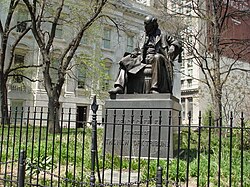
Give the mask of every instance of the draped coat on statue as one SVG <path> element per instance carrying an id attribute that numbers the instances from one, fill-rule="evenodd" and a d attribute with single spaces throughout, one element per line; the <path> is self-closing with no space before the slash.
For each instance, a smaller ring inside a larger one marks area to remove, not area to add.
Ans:
<path id="1" fill-rule="evenodd" d="M 159 84 L 158 89 L 160 93 L 172 93 L 173 73 L 173 61 L 180 53 L 182 49 L 180 43 L 167 33 L 163 33 L 160 29 L 157 29 L 154 34 L 155 38 L 155 42 L 154 45 L 155 49 L 154 54 L 150 53 L 148 53 L 145 49 L 145 42 L 147 38 L 146 34 L 144 33 L 139 40 L 136 47 L 131 54 L 125 54 L 125 56 L 119 61 L 120 67 L 129 73 L 134 74 L 136 74 L 148 64 L 154 64 L 154 60 L 146 60 L 149 59 L 155 59 L 148 56 L 156 55 L 157 54 L 161 56 L 161 61 L 162 61 L 159 74 L 158 77 L 160 76 Z M 169 48 L 172 46 L 173 47 L 174 45 L 174 50 L 170 52 Z"/>

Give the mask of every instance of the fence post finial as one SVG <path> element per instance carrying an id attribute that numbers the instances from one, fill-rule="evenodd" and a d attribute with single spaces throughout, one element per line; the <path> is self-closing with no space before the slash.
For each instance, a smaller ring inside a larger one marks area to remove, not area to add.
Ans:
<path id="1" fill-rule="evenodd" d="M 98 109 L 97 100 L 96 99 L 96 95 L 94 95 L 93 101 L 91 106 L 91 110 L 92 110 L 95 115 Z"/>

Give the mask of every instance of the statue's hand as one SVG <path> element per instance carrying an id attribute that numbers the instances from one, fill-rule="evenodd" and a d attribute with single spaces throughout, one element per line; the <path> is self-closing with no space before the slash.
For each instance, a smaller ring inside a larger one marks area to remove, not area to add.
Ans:
<path id="1" fill-rule="evenodd" d="M 168 53 L 168 57 L 169 55 L 170 60 L 174 60 L 174 57 L 175 47 L 176 46 L 172 45 L 169 47 Z"/>
<path id="2" fill-rule="evenodd" d="M 132 53 L 131 52 L 130 57 L 135 58 L 139 55 L 136 53 Z"/>
<path id="3" fill-rule="evenodd" d="M 175 49 L 175 46 L 173 45 L 172 44 L 169 48 L 168 53 L 169 55 L 174 53 Z"/>

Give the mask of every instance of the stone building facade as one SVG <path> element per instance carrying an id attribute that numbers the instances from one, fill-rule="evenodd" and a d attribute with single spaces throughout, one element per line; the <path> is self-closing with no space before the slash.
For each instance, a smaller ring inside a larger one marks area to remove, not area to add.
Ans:
<path id="1" fill-rule="evenodd" d="M 125 1 L 111 1 L 111 4 L 105 10 L 106 14 L 119 22 L 120 20 L 125 28 L 125 29 L 118 32 L 116 26 L 111 22 L 107 22 L 100 26 L 98 32 L 100 39 L 98 43 L 94 43 L 88 42 L 88 35 L 84 36 L 77 52 L 86 51 L 84 52 L 93 51 L 100 43 L 101 57 L 106 63 L 107 69 L 106 73 L 110 75 L 110 80 L 107 80 L 105 89 L 99 88 L 103 93 L 104 97 L 102 99 L 98 99 L 98 103 L 100 106 L 98 112 L 98 120 L 101 120 L 102 112 L 102 107 L 104 100 L 108 97 L 107 90 L 112 86 L 119 67 L 117 63 L 119 59 L 123 56 L 124 52 L 130 52 L 135 45 L 136 37 L 144 30 L 143 21 L 146 15 L 153 13 L 156 14 L 156 9 L 154 8 L 155 2 L 154 0 L 129 0 Z M 8 83 L 8 99 L 9 107 L 13 110 L 16 108 L 26 111 L 28 106 L 32 111 L 36 107 L 42 107 L 47 108 L 48 100 L 47 94 L 44 88 L 42 80 L 42 73 L 40 68 L 29 70 L 24 70 L 23 73 L 39 81 L 31 82 L 19 76 L 10 77 Z M 60 106 L 64 113 L 68 113 L 70 108 L 73 115 L 72 120 L 89 121 L 91 116 L 91 105 L 94 93 L 90 88 L 86 86 L 86 82 L 91 82 L 91 80 L 84 80 L 87 78 L 77 70 L 79 69 L 75 67 L 72 69 L 74 76 L 70 73 L 66 76 L 66 80 L 60 98 Z M 41 55 L 38 47 L 30 31 L 21 41 L 16 48 L 14 60 L 14 64 L 39 64 L 41 61 Z M 62 48 L 67 41 L 67 36 L 72 31 L 63 25 L 57 28 L 55 42 L 52 49 L 56 52 L 60 52 L 60 48 Z M 21 4 L 14 14 L 13 25 L 28 18 L 28 13 Z M 15 34 L 22 32 L 27 27 L 26 23 L 17 27 L 9 39 L 15 38 Z M 7 13 L 3 5 L 1 10 L 0 17 L 4 18 Z M 17 114 L 21 115 L 21 111 Z"/>
<path id="2" fill-rule="evenodd" d="M 188 124 L 189 112 L 191 112 L 192 125 L 197 125 L 199 118 L 198 118 L 200 110 L 203 114 L 212 109 L 211 107 L 212 103 L 208 88 L 203 84 L 201 80 L 206 78 L 205 77 L 192 54 L 196 53 L 188 50 L 192 49 L 202 53 L 202 45 L 198 45 L 199 41 L 203 41 L 205 45 L 209 37 L 208 28 L 205 21 L 200 19 L 196 14 L 193 6 L 197 6 L 202 7 L 204 11 L 209 5 L 209 1 L 205 0 L 204 1 L 188 0 L 168 0 L 166 3 L 167 10 L 170 14 L 179 16 L 187 26 L 183 35 L 184 42 L 191 44 L 185 48 L 184 46 L 183 58 L 180 70 L 181 76 L 181 93 L 182 115 L 182 120 L 183 124 Z M 241 45 L 240 47 L 236 45 L 237 46 L 231 46 L 234 50 L 230 49 L 221 54 L 221 72 L 226 71 L 230 65 L 234 64 L 234 69 L 239 69 L 231 73 L 223 87 L 223 94 L 222 98 L 223 106 L 223 116 L 227 119 L 231 110 L 236 116 L 241 111 L 245 112 L 247 117 L 249 109 L 249 96 L 250 90 L 249 86 L 250 82 L 249 75 L 250 66 L 249 47 Z M 229 3 L 228 11 L 245 11 L 246 17 L 239 13 L 239 17 L 230 17 L 225 20 L 226 26 L 222 33 L 221 40 L 228 41 L 226 39 L 245 40 L 247 45 L 250 39 L 249 26 L 250 21 L 249 16 L 246 12 L 249 12 L 250 6 L 249 0 L 238 1 L 230 0 L 223 3 Z M 194 37 L 195 35 L 200 36 L 196 42 Z M 242 51 L 240 56 L 236 56 L 239 51 Z M 225 78 L 223 73 L 220 78 Z M 244 69 L 246 71 L 240 71 L 240 69 Z"/>

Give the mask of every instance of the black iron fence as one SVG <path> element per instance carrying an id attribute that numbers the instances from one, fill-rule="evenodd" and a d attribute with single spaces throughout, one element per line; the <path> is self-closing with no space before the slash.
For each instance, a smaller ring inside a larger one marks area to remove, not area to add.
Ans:
<path id="1" fill-rule="evenodd" d="M 40 106 L 33 110 L 25 109 L 10 111 L 11 124 L 1 124 L 0 163 L 0 186 L 103 186 L 189 186 L 250 186 L 250 125 L 248 120 L 242 115 L 239 122 L 235 123 L 232 114 L 230 124 L 223 124 L 223 117 L 214 122 L 211 114 L 207 116 L 207 120 L 199 116 L 199 125 L 192 125 L 190 115 L 188 127 L 181 125 L 181 113 L 177 116 L 169 112 L 166 120 L 162 112 L 144 114 L 144 110 L 133 110 L 129 112 L 125 110 L 106 111 L 103 117 L 103 121 L 99 123 L 96 118 L 97 105 L 94 101 L 92 105 L 93 114 L 91 122 L 80 122 L 75 120 L 70 110 L 62 110 L 60 118 L 60 125 L 63 131 L 59 134 L 50 134 L 47 127 L 48 117 L 46 110 Z M 76 128 L 79 123 L 83 123 L 82 128 Z"/>

